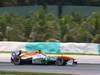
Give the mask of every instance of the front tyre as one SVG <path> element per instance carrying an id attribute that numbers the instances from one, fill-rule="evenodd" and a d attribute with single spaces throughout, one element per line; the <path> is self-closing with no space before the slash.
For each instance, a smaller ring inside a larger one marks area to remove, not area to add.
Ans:
<path id="1" fill-rule="evenodd" d="M 58 57 L 55 64 L 59 66 L 67 65 L 66 64 L 64 58 L 60 57 Z"/>
<path id="2" fill-rule="evenodd" d="M 77 62 L 73 62 L 73 65 L 77 65 L 78 63 Z"/>

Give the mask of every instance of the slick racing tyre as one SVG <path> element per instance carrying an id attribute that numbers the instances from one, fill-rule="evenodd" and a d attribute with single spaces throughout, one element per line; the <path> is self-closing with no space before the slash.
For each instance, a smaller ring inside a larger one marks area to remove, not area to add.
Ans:
<path id="1" fill-rule="evenodd" d="M 77 65 L 78 63 L 77 62 L 73 62 L 73 65 Z"/>
<path id="2" fill-rule="evenodd" d="M 21 59 L 20 57 L 14 57 L 12 63 L 13 61 L 14 65 L 21 65 L 22 64 Z"/>
<path id="3" fill-rule="evenodd" d="M 57 59 L 55 64 L 59 66 L 67 65 L 66 64 L 64 58 L 60 57 L 58 58 Z"/>
<path id="4" fill-rule="evenodd" d="M 20 51 L 18 55 L 16 52 L 12 52 L 12 54 L 10 55 L 12 55 L 11 59 L 11 63 L 13 63 L 15 65 L 21 65 L 22 63 L 21 58 L 18 56 L 22 53 Z"/>

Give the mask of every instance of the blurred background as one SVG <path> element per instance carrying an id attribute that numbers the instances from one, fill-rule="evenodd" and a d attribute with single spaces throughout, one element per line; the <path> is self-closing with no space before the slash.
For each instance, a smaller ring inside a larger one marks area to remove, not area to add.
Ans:
<path id="1" fill-rule="evenodd" d="M 91 43 L 91 42 L 95 43 L 99 43 L 100 41 L 100 4 L 100 0 L 0 0 L 0 41 L 17 41 L 24 42 L 22 41 L 29 42 L 34 42 L 32 41 L 39 42 L 46 42 L 44 41 L 51 42 L 59 41 L 62 42 L 80 42 Z"/>

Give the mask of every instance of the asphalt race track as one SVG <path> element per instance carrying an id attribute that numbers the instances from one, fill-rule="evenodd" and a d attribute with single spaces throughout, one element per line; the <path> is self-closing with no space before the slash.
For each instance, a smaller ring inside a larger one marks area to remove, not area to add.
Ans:
<path id="1" fill-rule="evenodd" d="M 100 65 L 82 65 L 68 66 L 63 66 L 49 65 L 14 65 L 10 63 L 0 63 L 0 70 L 3 71 L 12 71 L 27 72 L 39 72 L 54 73 L 62 73 L 67 74 L 82 75 L 100 75 Z"/>

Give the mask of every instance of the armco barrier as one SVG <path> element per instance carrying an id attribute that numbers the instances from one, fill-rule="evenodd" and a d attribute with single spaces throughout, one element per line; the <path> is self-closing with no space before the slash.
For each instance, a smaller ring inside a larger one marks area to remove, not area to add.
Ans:
<path id="1" fill-rule="evenodd" d="M 0 42 L 0 51 L 6 51 L 19 50 L 25 50 L 25 42 Z"/>
<path id="2" fill-rule="evenodd" d="M 98 47 L 98 44 L 92 43 L 61 43 L 60 46 L 61 53 L 79 53 L 92 54 L 100 54 L 99 50 L 100 48 L 100 44 Z"/>
<path id="3" fill-rule="evenodd" d="M 60 43 L 58 42 L 54 43 L 56 42 L 35 42 L 31 43 L 26 43 L 25 46 L 26 49 L 24 50 L 28 51 L 41 50 L 43 51 L 41 52 L 48 53 L 59 53 L 60 51 Z"/>
<path id="4" fill-rule="evenodd" d="M 100 44 L 98 44 L 98 54 L 100 54 Z"/>
<path id="5" fill-rule="evenodd" d="M 54 42 L 0 42 L 0 51 L 8 51 L 15 50 L 19 50 L 28 51 L 26 52 L 37 50 L 41 50 L 45 53 L 61 53 L 59 52 L 64 53 L 78 53 L 93 54 L 100 54 L 100 44 L 90 43 L 72 43 L 74 42 L 70 43 L 66 43 Z"/>

